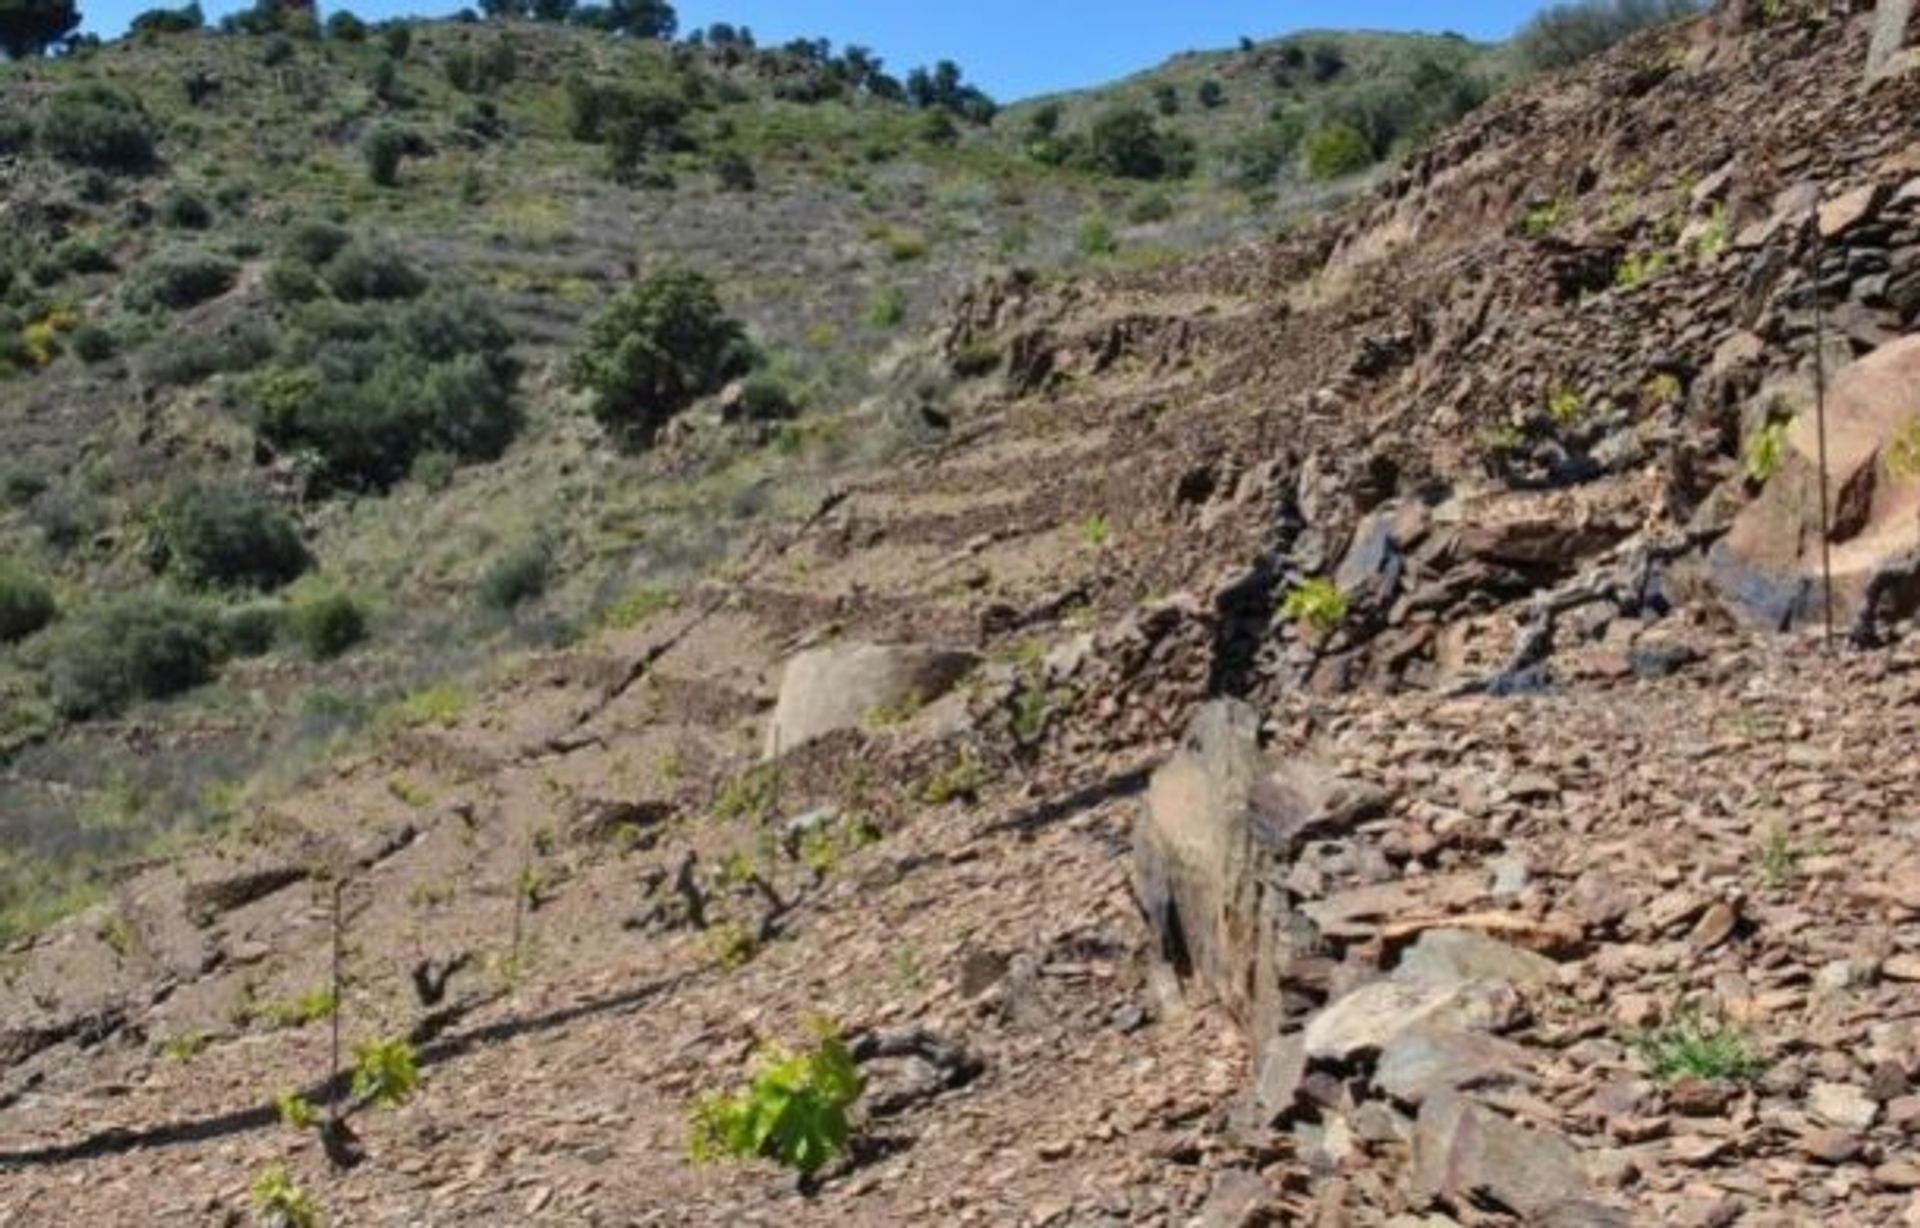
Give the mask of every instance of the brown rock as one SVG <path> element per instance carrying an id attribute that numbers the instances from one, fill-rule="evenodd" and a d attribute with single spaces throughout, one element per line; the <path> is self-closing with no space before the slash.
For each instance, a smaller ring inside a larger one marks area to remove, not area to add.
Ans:
<path id="1" fill-rule="evenodd" d="M 1818 225 L 1821 236 L 1829 240 L 1837 238 L 1860 225 L 1872 220 L 1890 193 L 1886 185 L 1876 183 L 1862 186 L 1844 193 L 1821 205 L 1818 211 Z"/>
<path id="2" fill-rule="evenodd" d="M 1590 1190 L 1577 1151 L 1561 1136 L 1523 1127 L 1453 1092 L 1429 1097 L 1417 1117 L 1413 1147 L 1413 1189 L 1417 1198 L 1461 1208 L 1489 1203 L 1535 1221 L 1557 1206 L 1585 1200 Z"/>
<path id="3" fill-rule="evenodd" d="M 1805 1135 L 1800 1141 L 1801 1150 L 1812 1159 L 1827 1164 L 1839 1164 L 1851 1161 L 1859 1157 L 1863 1149 L 1863 1142 L 1857 1134 L 1843 1129 L 1821 1129 Z"/>

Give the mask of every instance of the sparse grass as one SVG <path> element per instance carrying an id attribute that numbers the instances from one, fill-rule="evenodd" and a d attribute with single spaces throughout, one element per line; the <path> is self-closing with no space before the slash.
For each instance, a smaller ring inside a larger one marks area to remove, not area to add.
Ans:
<path id="1" fill-rule="evenodd" d="M 1669 1083 L 1689 1078 L 1712 1081 L 1751 1082 L 1764 1073 L 1767 1063 L 1758 1055 L 1748 1034 L 1724 1020 L 1710 1018 L 1697 1011 L 1681 1012 L 1662 1027 L 1639 1039 L 1636 1046 L 1654 1079 Z"/>
<path id="2" fill-rule="evenodd" d="M 1763 885 L 1771 889 L 1780 889 L 1788 886 L 1797 878 L 1800 856 L 1784 823 L 1776 823 L 1771 826 L 1758 854 L 1758 872 Z"/>
<path id="3" fill-rule="evenodd" d="M 1522 216 L 1520 230 L 1525 237 L 1538 238 L 1552 234 L 1558 230 L 1567 216 L 1568 204 L 1563 198 L 1555 199 L 1534 205 Z"/>
<path id="4" fill-rule="evenodd" d="M 337 1005 L 331 989 L 321 988 L 256 1009 L 253 1013 L 255 1017 L 278 1029 L 294 1029 L 304 1027 L 331 1017 Z"/>
<path id="5" fill-rule="evenodd" d="M 453 684 L 440 684 L 416 691 L 377 714 L 374 723 L 377 730 L 397 731 L 427 726 L 450 728 L 464 716 L 471 702 L 471 696 L 462 688 Z"/>
<path id="6" fill-rule="evenodd" d="M 160 1054 L 167 1060 L 185 1063 L 192 1061 L 202 1054 L 212 1044 L 212 1038 L 202 1032 L 189 1032 L 168 1039 L 161 1044 Z"/>
<path id="7" fill-rule="evenodd" d="M 1763 484 L 1777 475 L 1784 465 L 1787 452 L 1787 434 L 1790 423 L 1775 421 L 1762 426 L 1749 438 L 1744 455 L 1744 467 L 1747 478 L 1755 484 Z"/>
<path id="8" fill-rule="evenodd" d="M 1079 532 L 1082 542 L 1096 549 L 1103 548 L 1111 539 L 1111 524 L 1105 515 L 1095 513 L 1086 517 L 1079 525 Z"/>
<path id="9" fill-rule="evenodd" d="M 987 782 L 987 772 L 979 757 L 969 748 L 962 748 L 948 764 L 928 778 L 921 790 L 921 799 L 931 806 L 943 806 L 955 800 L 975 801 Z"/>
<path id="10" fill-rule="evenodd" d="M 742 820 L 764 822 L 774 817 L 778 802 L 778 765 L 764 764 L 750 769 L 728 781 L 715 801 L 714 812 L 717 818 L 727 821 Z"/>
<path id="11" fill-rule="evenodd" d="M 758 944 L 752 931 L 742 924 L 731 922 L 713 927 L 708 934 L 708 947 L 715 965 L 727 970 L 734 970 L 744 966 L 752 961 L 758 952 Z"/>
<path id="12" fill-rule="evenodd" d="M 386 782 L 387 792 L 403 804 L 416 809 L 429 805 L 435 798 L 431 790 L 402 775 L 396 774 L 389 777 Z"/>
<path id="13" fill-rule="evenodd" d="M 1332 634 L 1345 622 L 1350 612 L 1350 599 L 1331 579 L 1315 578 L 1304 581 L 1288 593 L 1282 604 L 1281 613 L 1287 620 L 1306 627 L 1323 636 Z"/>
<path id="14" fill-rule="evenodd" d="M 1616 287 L 1626 290 L 1635 289 L 1664 275 L 1671 266 L 1671 257 L 1662 250 L 1650 253 L 1630 253 L 1616 269 L 1614 283 Z"/>
<path id="15" fill-rule="evenodd" d="M 1585 402 L 1578 392 L 1571 389 L 1560 389 L 1550 398 L 1547 411 L 1554 422 L 1564 428 L 1578 424 L 1585 415 L 1586 409 Z"/>
<path id="16" fill-rule="evenodd" d="M 1673 404 L 1679 401 L 1684 394 L 1684 388 L 1680 380 L 1671 373 L 1661 372 L 1650 378 L 1643 389 L 1644 401 L 1651 407 Z"/>
<path id="17" fill-rule="evenodd" d="M 668 588 L 649 586 L 630 591 L 601 612 L 598 621 L 603 628 L 629 630 L 643 625 L 659 615 L 673 609 L 678 603 L 678 594 Z"/>

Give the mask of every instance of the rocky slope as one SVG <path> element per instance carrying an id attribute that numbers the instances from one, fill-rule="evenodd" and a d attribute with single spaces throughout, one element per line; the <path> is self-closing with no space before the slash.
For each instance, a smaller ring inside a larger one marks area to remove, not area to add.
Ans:
<path id="1" fill-rule="evenodd" d="M 1919 866 L 1913 842 L 1915 656 L 1891 582 L 1875 652 L 1835 655 L 1728 574 L 1801 593 L 1806 528 L 1786 555 L 1747 550 L 1740 528 L 1803 481 L 1802 370 L 1824 336 L 1835 398 L 1890 456 L 1906 419 L 1885 407 L 1915 326 L 1920 76 L 1859 87 L 1870 18 L 1835 7 L 1764 16 L 1736 6 L 1488 106 L 1352 210 L 1300 233 L 1155 270 L 1062 284 L 999 276 L 954 304 L 946 346 L 1002 353 L 1001 393 L 899 469 L 847 484 L 651 622 L 536 659 L 468 713 L 435 713 L 261 810 L 233 840 L 132 874 L 108 904 L 8 953 L 0 1004 L 0 1223 L 197 1222 L 245 1216 L 249 1182 L 285 1162 L 336 1222 L 760 1223 L 1880 1224 L 1917 1221 Z M 683 1147 L 691 1099 L 739 1081 L 761 1039 L 799 1040 L 816 1012 L 838 1020 L 870 1078 L 859 1146 L 812 1184 L 760 1167 L 692 1168 Z M 303 1000 L 328 984 L 339 900 L 346 1039 L 413 1035 L 425 1078 L 405 1107 L 354 1115 L 364 1162 L 334 1172 L 315 1136 L 276 1124 L 278 1091 L 326 1092 L 328 1026 Z M 1842 532 L 1899 524 L 1897 466 L 1866 464 Z M 1905 544 L 1890 530 L 1876 557 L 1896 576 Z"/>

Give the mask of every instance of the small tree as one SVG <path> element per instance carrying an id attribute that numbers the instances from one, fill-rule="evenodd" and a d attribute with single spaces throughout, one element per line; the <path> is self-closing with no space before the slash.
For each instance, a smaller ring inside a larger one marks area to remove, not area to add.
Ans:
<path id="1" fill-rule="evenodd" d="M 1224 88 L 1218 80 L 1208 79 L 1199 84 L 1196 94 L 1197 100 L 1203 108 L 1211 110 L 1217 108 L 1226 102 L 1226 94 Z"/>
<path id="2" fill-rule="evenodd" d="M 391 125 L 382 124 L 371 131 L 362 146 L 370 180 L 377 186 L 390 187 L 397 185 L 400 165 L 411 144 L 408 133 Z"/>
<path id="3" fill-rule="evenodd" d="M 240 491 L 199 489 L 188 491 L 170 500 L 161 512 L 157 535 L 165 566 L 193 585 L 205 587 L 236 586 L 271 590 L 292 581 L 305 571 L 312 560 L 292 523 L 275 509 Z"/>
<path id="4" fill-rule="evenodd" d="M 74 0 L 0 0 L 0 49 L 11 59 L 17 60 L 39 55 L 74 31 L 80 23 L 80 15 Z"/>
<path id="5" fill-rule="evenodd" d="M 752 366 L 752 351 L 741 324 L 725 314 L 712 283 L 700 273 L 672 269 L 649 276 L 623 292 L 591 327 L 586 346 L 574 357 L 569 374 L 573 387 L 593 394 L 592 413 L 606 429 L 630 442 L 649 443 L 665 423 L 697 398 L 713 392 Z"/>
<path id="6" fill-rule="evenodd" d="M 42 149 L 57 160 L 76 166 L 137 173 L 150 169 L 155 161 L 155 128 L 136 97 L 105 84 L 91 83 L 68 88 L 49 101 L 39 124 L 39 139 Z M 0 0 L 1 7 L 12 0 Z"/>
<path id="7" fill-rule="evenodd" d="M 1365 135 L 1352 125 L 1341 120 L 1323 125 L 1307 138 L 1304 151 L 1309 177 L 1319 181 L 1326 181 L 1364 170 L 1374 162 L 1373 148 Z"/>

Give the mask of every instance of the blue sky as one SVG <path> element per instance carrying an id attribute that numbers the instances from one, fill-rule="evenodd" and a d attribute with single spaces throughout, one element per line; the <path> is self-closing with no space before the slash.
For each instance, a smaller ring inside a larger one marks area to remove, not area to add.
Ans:
<path id="1" fill-rule="evenodd" d="M 1153 65 L 1179 51 L 1231 46 L 1242 34 L 1262 38 L 1307 28 L 1453 30 L 1480 39 L 1503 38 L 1542 4 L 1542 0 L 1484 0 L 1447 6 L 1409 0 L 1312 0 L 1284 5 L 1243 0 L 1085 0 L 829 0 L 800 4 L 787 0 L 679 0 L 682 29 L 722 20 L 751 26 L 762 42 L 819 36 L 872 47 L 895 72 L 943 57 L 958 60 L 973 81 L 1001 100 L 1099 83 Z M 120 32 L 135 13 L 159 3 L 171 5 L 185 0 L 79 0 L 89 28 L 109 37 Z M 444 14 L 462 7 L 463 0 L 358 0 L 346 6 L 365 18 Z M 212 17 L 244 6 L 228 0 L 201 0 Z"/>

